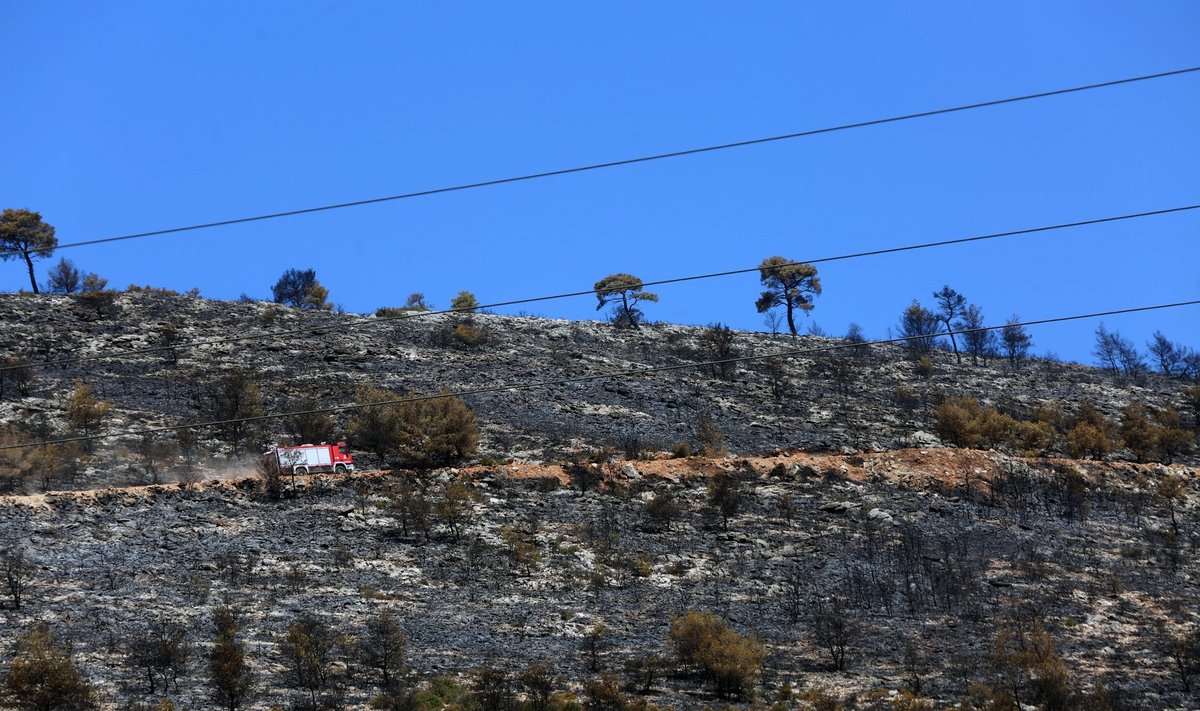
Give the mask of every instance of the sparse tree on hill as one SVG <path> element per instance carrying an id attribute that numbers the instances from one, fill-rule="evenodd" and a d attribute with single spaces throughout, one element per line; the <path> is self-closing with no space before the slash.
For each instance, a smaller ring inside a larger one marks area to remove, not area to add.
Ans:
<path id="1" fill-rule="evenodd" d="M 904 346 L 914 359 L 928 355 L 932 352 L 936 344 L 939 321 L 937 315 L 920 305 L 916 298 L 903 312 L 899 328 L 899 337 L 905 339 Z"/>
<path id="2" fill-rule="evenodd" d="M 215 631 L 215 640 L 209 655 L 209 667 L 212 698 L 225 711 L 238 711 L 250 700 L 252 685 L 252 673 L 245 659 L 245 646 L 238 636 L 241 629 L 241 624 L 235 611 L 228 607 L 219 607 L 214 612 L 213 619 Z"/>
<path id="3" fill-rule="evenodd" d="M 3 577 L 5 588 L 10 598 L 13 610 L 20 610 L 34 571 L 34 567 L 25 554 L 24 549 L 12 547 L 4 550 L 0 558 L 0 573 Z"/>
<path id="4" fill-rule="evenodd" d="M 732 380 L 737 368 L 737 363 L 729 361 L 737 356 L 734 332 L 729 327 L 719 323 L 715 323 L 706 328 L 700 335 L 699 340 L 703 355 L 706 360 L 715 361 L 714 365 L 710 366 L 712 374 L 716 377 L 723 380 Z"/>
<path id="5" fill-rule="evenodd" d="M 23 359 L 9 357 L 0 362 L 4 369 L 0 369 L 0 398 L 3 397 L 5 385 L 9 382 L 13 384 L 19 396 L 26 397 L 30 395 L 30 387 L 35 379 L 34 369 Z"/>
<path id="6" fill-rule="evenodd" d="M 773 256 L 763 260 L 759 267 L 760 282 L 764 289 L 756 302 L 756 308 L 759 313 L 766 313 L 778 307 L 784 307 L 789 331 L 794 338 L 798 333 L 794 313 L 797 309 L 807 313 L 814 308 L 813 300 L 822 293 L 822 287 L 817 272 L 817 268 L 810 264 L 793 262 L 782 256 Z"/>
<path id="7" fill-rule="evenodd" d="M 317 708 L 318 696 L 330 682 L 330 668 L 338 643 L 328 624 L 313 617 L 302 617 L 290 624 L 280 644 L 280 650 L 288 662 L 290 675 L 293 683 L 296 687 L 308 693 L 312 708 Z"/>
<path id="8" fill-rule="evenodd" d="M 670 531 L 672 522 L 680 517 L 683 512 L 683 508 L 669 489 L 656 493 L 645 505 L 645 511 L 650 519 L 663 527 L 666 531 Z"/>
<path id="9" fill-rule="evenodd" d="M 965 297 L 947 285 L 933 294 L 939 308 L 936 315 L 946 329 L 957 363 L 961 364 L 962 360 L 957 344 L 957 340 L 953 332 L 955 321 L 965 313 L 967 306 Z"/>
<path id="10" fill-rule="evenodd" d="M 176 622 L 160 618 L 151 624 L 143 634 L 135 635 L 130 642 L 129 653 L 129 662 L 146 676 L 150 694 L 155 694 L 160 680 L 164 689 L 173 685 L 177 691 L 179 687 L 178 678 L 185 673 L 191 651 L 184 627 Z"/>
<path id="11" fill-rule="evenodd" d="M 1132 341 L 1122 336 L 1116 331 L 1108 331 L 1102 322 L 1097 328 L 1095 334 L 1096 341 L 1093 353 L 1103 367 L 1115 375 L 1123 374 L 1131 379 L 1137 379 L 1146 370 L 1145 362 Z"/>
<path id="12" fill-rule="evenodd" d="M 707 411 L 702 411 L 699 416 L 696 425 L 696 436 L 700 446 L 700 455 L 707 457 L 723 457 L 728 451 L 724 437 L 711 414 Z"/>
<path id="13" fill-rule="evenodd" d="M 398 426 L 396 422 L 396 407 L 390 402 L 399 399 L 399 395 L 395 392 L 368 386 L 360 386 L 355 392 L 355 402 L 362 407 L 356 410 L 347 427 L 348 434 L 356 446 L 374 453 L 381 458 L 385 458 L 395 449 L 398 439 Z"/>
<path id="14" fill-rule="evenodd" d="M 162 440 L 155 433 L 145 433 L 140 436 L 137 449 L 142 459 L 142 463 L 145 474 L 150 483 L 156 485 L 160 483 L 160 475 L 163 466 L 163 462 L 174 456 L 175 452 L 174 443 Z"/>
<path id="15" fill-rule="evenodd" d="M 473 493 L 467 486 L 459 482 L 450 482 L 443 490 L 441 496 L 434 506 L 435 513 L 450 532 L 455 541 L 460 540 L 463 530 L 470 522 L 474 514 L 473 499 Z"/>
<path id="16" fill-rule="evenodd" d="M 1147 344 L 1149 353 L 1155 365 L 1162 374 L 1169 376 L 1183 375 L 1190 349 L 1183 345 L 1172 342 L 1159 331 L 1155 331 L 1152 341 Z"/>
<path id="17" fill-rule="evenodd" d="M 81 274 L 71 261 L 62 257 L 59 262 L 51 270 L 48 279 L 48 292 L 54 294 L 71 294 L 77 292 L 81 285 Z"/>
<path id="18" fill-rule="evenodd" d="M 612 303 L 613 307 L 611 322 L 619 328 L 638 328 L 645 315 L 638 306 L 641 302 L 659 302 L 658 295 L 644 290 L 642 280 L 630 274 L 616 273 L 595 282 L 594 290 L 598 300 L 597 311 Z"/>
<path id="19" fill-rule="evenodd" d="M 1006 323 L 1001 333 L 1001 341 L 1004 353 L 1012 370 L 1017 370 L 1028 356 L 1029 351 L 1032 346 L 1032 338 L 1021 324 L 1019 316 L 1014 314 Z"/>
<path id="20" fill-rule="evenodd" d="M 334 422 L 329 412 L 318 411 L 321 404 L 311 395 L 306 395 L 293 402 L 289 410 L 298 413 L 285 419 L 286 424 L 297 444 L 330 442 L 333 438 Z"/>
<path id="21" fill-rule="evenodd" d="M 58 244 L 54 227 L 44 222 L 40 213 L 24 209 L 5 208 L 0 215 L 0 261 L 7 261 L 18 258 L 23 259 L 26 263 L 33 293 L 38 295 L 39 291 L 32 260 L 50 258 Z"/>
<path id="22" fill-rule="evenodd" d="M 262 424 L 258 421 L 244 419 L 260 416 L 263 411 L 263 401 L 260 387 L 243 371 L 235 370 L 210 383 L 205 394 L 205 413 L 208 419 L 224 422 L 214 428 L 218 435 L 232 446 L 234 455 L 240 455 L 246 443 L 257 444 L 252 441 L 260 434 Z"/>
<path id="23" fill-rule="evenodd" d="M 95 397 L 94 387 L 89 383 L 76 381 L 74 389 L 67 402 L 66 411 L 68 422 L 79 432 L 84 436 L 89 437 L 96 434 L 111 408 L 110 404 Z M 87 440 L 87 447 L 91 452 L 92 440 Z"/>
<path id="24" fill-rule="evenodd" d="M 364 633 L 360 639 L 358 647 L 363 664 L 372 670 L 379 673 L 381 686 L 386 689 L 392 688 L 398 682 L 403 670 L 406 647 L 406 639 L 399 621 L 389 609 L 383 607 L 379 612 L 369 618 L 366 623 Z"/>
<path id="25" fill-rule="evenodd" d="M 80 294 L 90 294 L 107 290 L 108 279 L 100 276 L 93 271 L 83 277 L 80 290 Z"/>
<path id="26" fill-rule="evenodd" d="M 327 300 L 329 291 L 318 282 L 315 270 L 311 269 L 302 270 L 294 269 L 287 269 L 272 288 L 275 302 L 302 309 L 311 310 L 331 310 L 332 306 Z"/>
<path id="27" fill-rule="evenodd" d="M 1134 455 L 1137 462 L 1142 462 L 1153 452 L 1157 444 L 1157 436 L 1156 429 L 1152 423 L 1145 406 L 1141 404 L 1130 404 L 1124 409 L 1121 426 L 1121 434 L 1125 444 Z"/>
<path id="28" fill-rule="evenodd" d="M 403 398 L 389 391 L 366 387 L 359 389 L 356 396 L 359 404 L 378 403 L 358 410 L 348 426 L 349 434 L 359 445 L 383 457 L 392 457 L 403 466 L 418 468 L 442 466 L 472 454 L 476 451 L 479 439 L 478 427 L 475 415 L 463 401 L 446 393 L 437 397 L 420 399 L 414 395 Z"/>
<path id="29" fill-rule="evenodd" d="M 815 642 L 826 651 L 835 670 L 842 671 L 846 669 L 848 651 L 856 642 L 859 636 L 859 627 L 850 616 L 841 598 L 835 596 L 828 600 L 816 598 L 811 601 L 809 609 L 809 628 Z"/>
<path id="30" fill-rule="evenodd" d="M 743 495 L 742 483 L 735 474 L 721 474 L 710 479 L 707 492 L 709 505 L 716 514 L 720 516 L 722 524 L 722 528 L 727 530 L 729 519 L 738 513 L 742 503 Z"/>
<path id="31" fill-rule="evenodd" d="M 424 293 L 418 292 L 413 292 L 407 298 L 403 309 L 410 311 L 430 311 L 434 308 L 431 303 L 427 302 Z"/>
<path id="32" fill-rule="evenodd" d="M 1169 659 L 1185 693 L 1191 693 L 1193 678 L 1200 674 L 1200 627 L 1183 628 L 1179 627 L 1169 627 L 1159 622 L 1155 634 L 1160 650 Z"/>
<path id="33" fill-rule="evenodd" d="M 1116 426 L 1092 406 L 1086 404 L 1081 406 L 1066 434 L 1067 449 L 1071 456 L 1077 458 L 1088 456 L 1100 460 L 1119 445 L 1119 437 Z"/>
<path id="34" fill-rule="evenodd" d="M 963 311 L 958 321 L 954 324 L 955 330 L 966 331 L 962 336 L 964 343 L 964 348 L 971 358 L 973 364 L 985 363 L 996 349 L 997 336 L 995 330 L 982 330 L 986 325 L 981 308 L 974 304 L 969 304 Z"/>
<path id="35" fill-rule="evenodd" d="M 117 295 L 115 291 L 107 289 L 108 280 L 93 272 L 84 276 L 79 293 L 74 297 L 78 303 L 96 312 L 98 316 L 102 317 L 111 313 L 114 309 Z"/>

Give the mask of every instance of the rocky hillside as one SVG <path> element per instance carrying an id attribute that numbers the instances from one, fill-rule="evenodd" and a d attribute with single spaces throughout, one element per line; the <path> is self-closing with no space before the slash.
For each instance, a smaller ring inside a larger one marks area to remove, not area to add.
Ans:
<path id="1" fill-rule="evenodd" d="M 305 403 L 352 403 L 356 386 L 371 385 L 406 392 L 456 391 L 795 349 L 819 349 L 842 344 L 832 339 L 735 332 L 725 347 L 705 335 L 707 329 L 660 324 L 620 331 L 606 324 L 481 314 L 472 317 L 468 336 L 454 333 L 462 318 L 443 315 L 401 320 L 302 311 L 265 303 L 237 303 L 141 291 L 122 293 L 111 306 L 80 303 L 75 297 L 0 295 L 0 349 L 10 357 L 34 362 L 280 330 L 291 335 L 186 348 L 125 358 L 34 369 L 27 396 L 18 393 L 10 377 L 0 393 L 0 422 L 21 425 L 25 432 L 48 438 L 72 433 L 63 412 L 75 381 L 89 382 L 112 407 L 101 428 L 112 430 L 203 420 L 206 387 L 223 374 L 241 369 L 262 387 L 266 411 L 286 411 Z M 624 451 L 665 450 L 680 441 L 693 440 L 700 414 L 710 413 L 733 452 L 752 454 L 775 450 L 880 451 L 903 446 L 939 446 L 933 424 L 935 404 L 947 397 L 970 396 L 1021 417 L 1046 400 L 1061 403 L 1067 411 L 1087 402 L 1114 419 L 1128 401 L 1157 405 L 1180 401 L 1182 382 L 1151 376 L 1139 383 L 1122 382 L 1094 368 L 1035 360 L 1014 373 L 1002 363 L 956 365 L 951 353 L 935 352 L 931 371 L 922 374 L 897 346 L 881 346 L 740 363 L 723 373 L 702 367 L 468 397 L 482 425 L 481 452 L 497 459 L 558 460 L 582 448 L 608 445 Z M 71 486 L 142 483 L 144 476 L 131 461 L 138 439 L 101 441 L 95 454 L 99 462 Z M 209 432 L 199 433 L 208 451 L 222 461 L 230 450 Z M 262 444 L 288 438 L 286 424 L 274 420 Z"/>
<path id="2" fill-rule="evenodd" d="M 443 708 L 448 694 L 476 690 L 468 708 L 491 708 L 480 699 L 528 698 L 532 688 L 518 681 L 533 663 L 546 665 L 563 710 L 571 698 L 592 699 L 588 708 L 688 708 L 779 701 L 781 709 L 855 708 L 946 708 L 1009 684 L 1031 701 L 1056 692 L 1070 705 L 1029 708 L 1194 709 L 1200 698 L 1184 692 L 1170 642 L 1197 624 L 1196 471 L 1185 467 L 1034 460 L 958 450 L 905 450 L 870 455 L 781 455 L 763 458 L 667 459 L 598 465 L 590 488 L 555 466 L 509 465 L 403 476 L 380 473 L 305 478 L 273 500 L 256 479 L 0 498 L 0 540 L 21 547 L 29 566 L 23 605 L 0 608 L 0 641 L 43 621 L 71 643 L 81 670 L 110 708 L 135 708 L 167 697 L 183 708 L 213 708 L 208 668 L 213 610 L 226 605 L 237 609 L 254 689 L 247 708 L 362 708 L 384 689 L 354 642 L 370 639 L 368 621 L 384 607 L 396 614 L 407 640 L 405 685 L 426 695 L 421 703 L 380 708 Z M 744 699 L 720 699 L 701 673 L 679 660 L 669 637 L 673 617 L 689 610 L 711 611 L 762 646 L 762 670 L 749 674 Z M 181 626 L 191 650 L 172 685 L 160 678 L 154 691 L 136 650 L 165 620 Z M 311 619 L 329 636 L 328 677 L 309 688 L 296 676 L 284 642 L 290 624 Z M 998 657 L 996 644 L 1024 645 L 1038 633 L 1050 641 L 1038 666 Z M 905 689 L 918 692 L 931 706 L 892 706 Z M 463 509 L 442 506 L 462 484 L 472 493 Z M 617 700 L 586 684 L 615 678 Z M 1036 679 L 1054 669 L 1053 690 Z M 1175 499 L 1164 482 L 1184 487 Z"/>
<path id="3" fill-rule="evenodd" d="M 961 364 L 944 351 L 920 365 L 895 346 L 847 348 L 842 341 L 660 325 L 628 331 L 597 323 L 486 315 L 385 320 L 137 291 L 90 303 L 67 297 L 0 296 L 0 345 L 10 362 L 36 362 L 133 349 L 170 348 L 127 358 L 10 371 L 0 386 L 0 440 L 9 443 L 76 433 L 67 405 L 83 383 L 110 406 L 98 426 L 105 431 L 208 420 L 213 383 L 238 370 L 261 390 L 266 412 L 352 402 L 360 385 L 420 393 L 469 390 L 798 349 L 812 351 L 776 359 L 470 395 L 482 432 L 480 451 L 454 468 L 395 472 L 355 447 L 362 472 L 287 480 L 277 489 L 249 473 L 257 447 L 296 436 L 288 419 L 276 420 L 237 457 L 218 432 L 199 431 L 199 448 L 184 453 L 172 437 L 114 437 L 53 460 L 54 447 L 0 452 L 7 494 L 0 500 L 0 708 L 35 708 L 20 681 L 32 661 L 68 653 L 104 710 L 184 708 L 560 709 L 775 708 L 784 711 L 962 709 L 1195 709 L 1200 701 L 1200 605 L 1195 458 L 1185 454 L 1172 465 L 1127 463 L 1129 448 L 1087 462 L 1064 458 L 1062 437 L 1041 458 L 941 446 L 936 407 L 947 398 L 970 397 L 1020 420 L 1050 402 L 1069 415 L 1088 404 L 1115 422 L 1129 403 L 1184 406 L 1185 383 L 1153 376 L 1129 383 L 1088 367 L 1033 360 L 1014 370 L 1001 363 Z M 697 440 L 710 417 L 733 454 L 672 457 L 663 451 Z M 384 684 L 378 655 L 391 623 L 406 641 Z M 286 336 L 184 348 L 177 343 L 267 331 L 288 331 Z M 212 658 L 247 672 L 222 688 Z M 244 682 L 248 693 L 239 705 L 213 695 Z M 45 623 L 59 647 L 35 636 Z M 1189 409 L 1179 429 L 1192 438 Z"/>

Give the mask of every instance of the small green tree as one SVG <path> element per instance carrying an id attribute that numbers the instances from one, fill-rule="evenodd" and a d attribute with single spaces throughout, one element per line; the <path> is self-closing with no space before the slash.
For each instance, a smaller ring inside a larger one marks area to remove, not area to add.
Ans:
<path id="1" fill-rule="evenodd" d="M 439 500 L 435 503 L 434 508 L 435 513 L 439 519 L 447 528 L 455 541 L 460 540 L 463 530 L 470 522 L 474 513 L 473 502 L 473 494 L 470 488 L 460 482 L 454 481 L 446 485 Z"/>
<path id="2" fill-rule="evenodd" d="M 74 389 L 67 402 L 66 413 L 68 421 L 75 429 L 85 436 L 92 436 L 98 431 L 104 419 L 111 408 L 110 404 L 95 397 L 94 387 L 90 383 L 76 381 Z M 87 445 L 91 452 L 92 441 L 88 440 Z"/>
<path id="3" fill-rule="evenodd" d="M 364 633 L 357 644 L 363 664 L 372 670 L 379 673 L 381 685 L 386 689 L 392 688 L 398 681 L 403 671 L 404 657 L 406 649 L 406 639 L 399 621 L 389 609 L 383 608 L 366 622 Z"/>
<path id="4" fill-rule="evenodd" d="M 79 290 L 81 285 L 81 274 L 71 261 L 62 257 L 50 272 L 48 279 L 48 292 L 54 294 L 72 294 Z"/>
<path id="5" fill-rule="evenodd" d="M 404 401 L 396 405 L 397 451 L 400 460 L 404 465 L 416 467 L 430 467 L 443 466 L 475 453 L 479 439 L 476 417 L 464 401 L 445 392 L 439 397 L 428 399 Z"/>
<path id="6" fill-rule="evenodd" d="M 1121 425 L 1121 435 L 1126 445 L 1134 455 L 1137 462 L 1141 462 L 1148 458 L 1155 450 L 1158 438 L 1156 428 L 1150 419 L 1147 409 L 1143 404 L 1131 403 L 1124 410 Z"/>
<path id="7" fill-rule="evenodd" d="M 93 690 L 80 673 L 71 658 L 69 649 L 58 641 L 47 626 L 39 623 L 20 635 L 17 640 L 15 657 L 10 664 L 5 686 L 15 706 L 23 711 L 88 711 L 97 708 Z"/>
<path id="8" fill-rule="evenodd" d="M 303 270 L 287 269 L 272 288 L 273 296 L 275 302 L 307 310 L 332 310 L 332 305 L 327 300 L 329 291 L 317 281 L 315 270 L 311 269 Z"/>
<path id="9" fill-rule="evenodd" d="M 594 283 L 594 290 L 598 300 L 597 311 L 612 303 L 613 307 L 611 322 L 619 328 L 638 328 L 644 316 L 638 305 L 643 302 L 659 302 L 658 295 L 645 291 L 642 280 L 630 274 L 618 273 L 606 277 Z"/>
<path id="10" fill-rule="evenodd" d="M 0 215 L 0 260 L 8 261 L 19 257 L 25 261 L 34 294 L 40 293 L 34 271 L 33 260 L 49 258 L 58 244 L 54 227 L 44 222 L 40 213 L 26 209 L 5 208 Z"/>
<path id="11" fill-rule="evenodd" d="M 213 701 L 227 711 L 239 711 L 250 698 L 252 689 L 252 672 L 245 659 L 245 647 L 238 637 L 241 627 L 236 611 L 229 607 L 219 607 L 214 611 L 213 620 L 215 639 L 209 655 L 210 682 Z"/>
<path id="12" fill-rule="evenodd" d="M 479 304 L 474 294 L 465 290 L 461 290 L 451 301 L 451 309 L 458 312 L 473 313 L 478 309 Z"/>
<path id="13" fill-rule="evenodd" d="M 1119 437 L 1116 426 L 1092 406 L 1086 404 L 1081 406 L 1065 435 L 1068 452 L 1072 457 L 1079 458 L 1087 456 L 1100 460 L 1119 445 Z"/>
<path id="14" fill-rule="evenodd" d="M 398 428 L 396 420 L 396 408 L 390 401 L 399 399 L 399 394 L 388 390 L 369 386 L 360 386 L 355 393 L 355 403 L 362 406 L 356 410 L 347 427 L 347 433 L 356 446 L 374 453 L 381 458 L 385 458 L 395 449 L 398 439 Z"/>
<path id="15" fill-rule="evenodd" d="M 756 308 L 759 313 L 765 313 L 777 307 L 784 307 L 789 330 L 794 337 L 798 334 L 794 313 L 798 309 L 809 313 L 814 307 L 813 300 L 823 292 L 816 267 L 810 264 L 793 262 L 781 256 L 773 256 L 763 260 L 759 267 L 760 282 L 764 288 L 756 303 Z"/>

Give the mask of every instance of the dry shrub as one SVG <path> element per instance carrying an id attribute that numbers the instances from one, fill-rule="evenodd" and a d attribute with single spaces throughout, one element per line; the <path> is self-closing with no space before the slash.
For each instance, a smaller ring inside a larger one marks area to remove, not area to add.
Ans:
<path id="1" fill-rule="evenodd" d="M 669 636 L 682 663 L 696 666 L 712 685 L 715 692 L 725 698 L 735 697 L 746 698 L 752 694 L 754 684 L 760 675 L 765 652 L 762 644 L 753 637 L 743 637 L 733 630 L 719 617 L 711 612 L 689 611 L 672 619 Z"/>

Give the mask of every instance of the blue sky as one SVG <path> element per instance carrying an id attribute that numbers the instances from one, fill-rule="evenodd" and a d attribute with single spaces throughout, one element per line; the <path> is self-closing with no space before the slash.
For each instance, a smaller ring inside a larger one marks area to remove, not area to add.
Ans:
<path id="1" fill-rule="evenodd" d="M 65 242 L 383 195 L 749 138 L 1200 65 L 1200 5 L 1194 2 L 830 3 L 27 3 L 0 4 L 0 69 L 9 99 L 0 111 L 7 166 L 0 174 L 0 206 L 39 209 Z M 647 280 L 754 265 L 771 254 L 802 259 L 1200 202 L 1200 74 L 1040 101 L 573 176 L 166 237 L 67 250 L 61 253 L 120 287 L 132 283 L 200 290 L 213 298 L 265 297 L 283 269 L 311 267 L 346 310 L 368 312 L 421 290 L 439 307 L 464 288 L 486 302 L 587 288 L 606 273 L 631 272 Z M 810 319 L 839 335 L 852 320 L 881 338 L 909 302 L 949 283 L 999 321 L 1014 313 L 1029 319 L 1195 298 L 1200 294 L 1200 213 L 821 266 L 825 288 Z M 646 309 L 652 319 L 763 330 L 754 276 L 661 287 L 662 302 Z M 1200 347 L 1200 308 L 1110 319 L 1107 325 L 1142 343 L 1156 329 Z M 1088 360 L 1094 323 L 1034 329 L 1035 351 Z M 594 318 L 594 300 L 580 298 L 532 307 L 547 317 Z M 0 263 L 0 290 L 28 287 L 22 264 Z"/>

